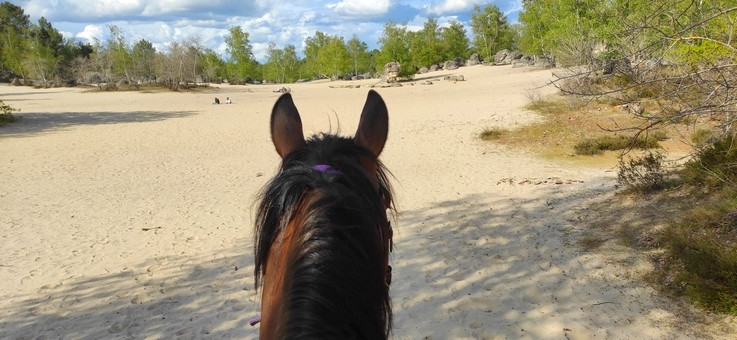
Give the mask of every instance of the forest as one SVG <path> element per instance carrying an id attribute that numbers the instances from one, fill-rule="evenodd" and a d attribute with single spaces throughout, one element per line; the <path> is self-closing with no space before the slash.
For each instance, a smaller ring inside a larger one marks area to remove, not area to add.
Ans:
<path id="1" fill-rule="evenodd" d="M 227 81 L 238 84 L 260 81 L 287 83 L 302 79 L 339 78 L 380 72 L 388 61 L 399 61 L 408 75 L 419 65 L 429 65 L 460 57 L 465 58 L 474 51 L 478 51 L 488 58 L 499 49 L 512 48 L 514 30 L 497 6 L 475 7 L 471 29 L 478 38 L 470 41 L 464 24 L 454 21 L 447 27 L 440 27 L 436 19 L 430 17 L 419 32 L 408 31 L 406 26 L 391 22 L 385 24 L 379 50 L 369 50 L 367 44 L 356 37 L 344 37 L 318 32 L 304 41 L 305 49 L 299 53 L 294 45 L 282 46 L 270 45 L 266 62 L 260 63 L 254 57 L 248 33 L 238 26 L 229 27 L 225 42 L 227 47 L 225 56 L 203 46 L 201 38 L 195 37 L 168 43 L 168 51 L 158 51 L 147 40 L 129 41 L 121 27 L 108 25 L 108 40 L 88 43 L 65 38 L 43 17 L 33 24 L 22 8 L 5 1 L 0 6 L 0 36 L 0 70 L 34 82 L 37 86 L 70 85 L 78 83 L 99 83 L 158 84 L 176 90 L 182 84 Z"/>

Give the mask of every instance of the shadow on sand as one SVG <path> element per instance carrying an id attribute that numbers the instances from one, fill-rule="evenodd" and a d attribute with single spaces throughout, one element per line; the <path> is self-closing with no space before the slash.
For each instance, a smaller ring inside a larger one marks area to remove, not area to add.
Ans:
<path id="1" fill-rule="evenodd" d="M 9 309 L 0 311 L 0 339 L 36 339 L 41 338 L 78 339 L 133 338 L 173 338 L 177 337 L 194 338 L 209 336 L 215 339 L 228 338 L 257 338 L 258 327 L 248 326 L 248 319 L 258 313 L 258 304 L 254 298 L 252 249 L 245 246 L 249 241 L 243 240 L 244 247 L 238 251 L 234 249 L 221 250 L 210 258 L 197 258 L 172 255 L 155 259 L 148 263 L 134 263 L 107 275 L 87 276 L 83 273 L 73 273 L 75 276 L 41 287 L 34 296 L 23 297 Z"/>
<path id="2" fill-rule="evenodd" d="M 587 229 L 587 212 L 593 199 L 609 196 L 612 187 L 588 185 L 584 189 L 575 184 L 540 186 L 533 197 L 524 199 L 476 194 L 438 202 L 402 213 L 395 230 L 394 277 L 392 288 L 396 338 L 522 338 L 547 339 L 616 337 L 647 338 L 660 335 L 637 333 L 650 328 L 650 303 L 641 303 L 643 298 L 652 299 L 652 292 L 623 278 L 618 279 L 616 263 L 603 263 L 601 258 L 575 246 L 576 239 Z M 0 311 L 0 338 L 34 338 L 43 335 L 53 338 L 93 339 L 114 337 L 135 338 L 170 338 L 181 336 L 188 338 L 255 338 L 259 328 L 248 326 L 248 319 L 259 312 L 258 297 L 253 288 L 253 261 L 251 240 L 243 238 L 239 249 L 219 249 L 212 254 L 195 258 L 170 255 L 131 265 L 108 275 L 84 277 L 85 273 L 42 288 L 34 296 L 21 297 L 7 310 Z M 619 265 L 629 265 L 625 257 Z"/>
<path id="3" fill-rule="evenodd" d="M 194 115 L 198 112 L 193 111 L 173 112 L 151 111 L 134 111 L 132 112 L 74 112 L 52 113 L 15 113 L 14 115 L 18 117 L 18 121 L 0 128 L 0 136 L 21 136 L 34 134 L 49 131 L 66 129 L 72 127 L 84 125 L 100 125 L 128 123 L 150 122 L 176 118 L 182 118 Z"/>

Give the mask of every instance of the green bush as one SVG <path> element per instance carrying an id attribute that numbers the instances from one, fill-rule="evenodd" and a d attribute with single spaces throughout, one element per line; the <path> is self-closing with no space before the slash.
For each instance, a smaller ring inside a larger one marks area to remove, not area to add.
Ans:
<path id="1" fill-rule="evenodd" d="M 675 283 L 674 287 L 701 307 L 718 312 L 737 314 L 737 193 L 734 189 L 721 192 L 716 200 L 693 209 L 665 230 L 662 243 L 668 251 L 669 256 L 674 260 L 669 272 Z"/>
<path id="2" fill-rule="evenodd" d="M 619 161 L 618 182 L 635 190 L 643 192 L 651 192 L 666 188 L 666 172 L 663 163 L 665 157 L 662 153 L 656 152 L 657 153 L 648 152 L 644 156 L 631 158 L 626 161 L 621 157 Z"/>
<path id="3" fill-rule="evenodd" d="M 640 149 L 650 149 L 659 147 L 658 142 L 667 139 L 666 134 L 660 131 L 655 131 L 647 135 L 641 134 L 635 139 L 629 136 L 623 135 L 614 135 L 616 136 L 607 135 L 586 139 L 574 145 L 574 150 L 577 155 L 596 155 L 608 151 L 624 150 L 629 148 Z"/>
<path id="4" fill-rule="evenodd" d="M 0 126 L 2 126 L 16 121 L 18 119 L 11 113 L 15 111 L 19 111 L 20 110 L 12 107 L 11 107 L 0 100 Z"/>
<path id="5" fill-rule="evenodd" d="M 737 186 L 737 145 L 735 144 L 737 140 L 734 135 L 730 135 L 709 145 L 701 150 L 694 159 L 686 163 L 681 175 L 684 181 L 689 184 L 697 186 L 701 186 L 706 185 L 712 187 L 718 187 L 724 184 L 729 184 L 733 186 Z"/>
<path id="6" fill-rule="evenodd" d="M 488 128 L 486 129 L 480 133 L 480 138 L 483 140 L 487 141 L 497 139 L 504 133 L 506 132 L 506 130 L 499 128 Z"/>

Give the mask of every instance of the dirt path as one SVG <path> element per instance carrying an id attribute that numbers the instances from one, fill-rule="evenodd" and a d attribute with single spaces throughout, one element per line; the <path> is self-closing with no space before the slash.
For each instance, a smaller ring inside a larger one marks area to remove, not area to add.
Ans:
<path id="1" fill-rule="evenodd" d="M 0 85 L 0 99 L 21 110 L 22 122 L 0 129 L 0 290 L 0 338 L 255 338 L 258 330 L 246 324 L 259 311 L 258 298 L 253 290 L 252 215 L 254 194 L 275 171 L 279 160 L 268 137 L 268 116 L 277 95 L 270 86 L 224 86 L 200 93 L 82 93 L 76 89 L 37 90 Z M 395 176 L 401 214 L 395 232 L 393 301 L 395 317 L 395 339 L 527 338 L 534 339 L 670 339 L 707 337 L 694 321 L 682 319 L 677 308 L 636 279 L 649 265 L 626 249 L 611 245 L 605 255 L 586 252 L 575 244 L 586 227 L 590 204 L 612 199 L 616 174 L 612 170 L 567 167 L 477 139 L 477 133 L 491 126 L 515 127 L 540 118 L 522 109 L 528 89 L 550 78 L 550 70 L 477 67 L 457 69 L 467 81 L 452 83 L 441 79 L 447 72 L 423 75 L 434 84 L 378 89 L 389 107 L 391 126 L 383 160 Z M 290 86 L 307 131 L 341 130 L 352 135 L 367 89 L 332 88 L 324 81 Z M 234 99 L 232 105 L 211 105 L 215 96 Z"/>

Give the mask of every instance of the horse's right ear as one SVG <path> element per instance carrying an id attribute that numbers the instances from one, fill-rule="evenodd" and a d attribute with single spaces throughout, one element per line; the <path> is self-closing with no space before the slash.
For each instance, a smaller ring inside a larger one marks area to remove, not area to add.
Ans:
<path id="1" fill-rule="evenodd" d="M 305 144 L 300 116 L 290 94 L 286 93 L 279 98 L 272 109 L 271 120 L 271 136 L 277 152 L 283 159 L 291 152 Z"/>

